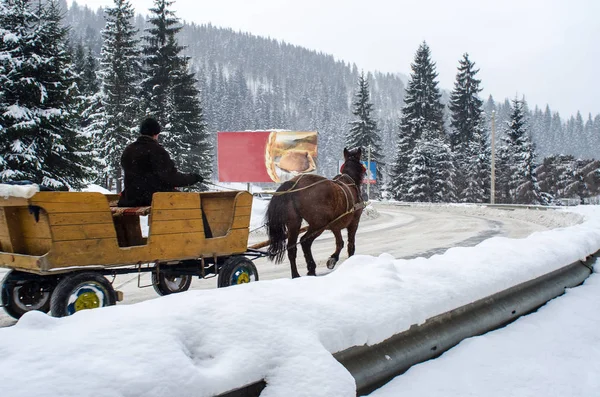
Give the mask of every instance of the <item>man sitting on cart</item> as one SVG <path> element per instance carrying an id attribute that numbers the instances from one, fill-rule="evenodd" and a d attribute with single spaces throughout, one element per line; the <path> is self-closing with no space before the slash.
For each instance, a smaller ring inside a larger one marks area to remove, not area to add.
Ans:
<path id="1" fill-rule="evenodd" d="M 203 181 L 202 176 L 196 173 L 182 173 L 177 170 L 169 154 L 158 142 L 158 138 L 161 128 L 157 120 L 149 117 L 142 121 L 140 128 L 140 135 L 135 142 L 128 145 L 121 156 L 121 165 L 124 171 L 124 188 L 118 203 L 118 207 L 138 207 L 151 205 L 153 192 L 174 192 L 176 187 L 189 186 Z"/>

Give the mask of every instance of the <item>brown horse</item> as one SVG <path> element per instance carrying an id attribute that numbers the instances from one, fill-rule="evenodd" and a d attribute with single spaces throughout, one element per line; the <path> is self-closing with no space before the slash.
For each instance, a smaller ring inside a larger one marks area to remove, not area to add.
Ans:
<path id="1" fill-rule="evenodd" d="M 363 207 L 360 187 L 366 171 L 360 160 L 361 148 L 351 151 L 344 149 L 345 162 L 341 170 L 342 174 L 330 180 L 321 176 L 308 174 L 298 176 L 284 183 L 279 187 L 271 200 L 266 213 L 266 225 L 270 242 L 268 250 L 271 259 L 278 263 L 282 261 L 287 247 L 293 278 L 300 277 L 296 265 L 297 241 L 302 221 L 305 220 L 309 225 L 307 231 L 300 240 L 307 265 L 308 275 L 316 275 L 316 264 L 311 251 L 312 242 L 325 230 L 331 230 L 335 237 L 336 249 L 327 262 L 327 267 L 332 270 L 344 245 L 341 230 L 346 228 L 348 232 L 348 257 L 355 253 L 355 237 Z"/>

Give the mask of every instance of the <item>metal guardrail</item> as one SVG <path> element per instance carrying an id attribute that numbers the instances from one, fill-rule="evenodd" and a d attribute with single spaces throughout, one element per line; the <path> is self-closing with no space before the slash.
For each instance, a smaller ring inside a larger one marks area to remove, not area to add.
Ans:
<path id="1" fill-rule="evenodd" d="M 379 344 L 368 346 L 356 346 L 334 354 L 335 358 L 350 372 L 356 381 L 357 395 L 368 394 L 407 370 L 414 365 L 438 356 L 467 338 L 485 333 L 502 327 L 522 316 L 531 313 L 549 301 L 563 294 L 566 289 L 580 285 L 593 271 L 593 264 L 600 253 L 600 249 L 584 261 L 578 261 L 552 272 L 469 304 L 429 319 L 424 324 L 414 325 L 408 330 L 395 335 Z M 220 395 L 220 397 L 257 397 L 267 385 L 263 380 Z"/>

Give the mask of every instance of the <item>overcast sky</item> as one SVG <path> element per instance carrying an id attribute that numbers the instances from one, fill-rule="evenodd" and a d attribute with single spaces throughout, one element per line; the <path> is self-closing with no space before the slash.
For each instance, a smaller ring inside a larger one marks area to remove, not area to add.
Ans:
<path id="1" fill-rule="evenodd" d="M 525 95 L 531 108 L 537 105 L 543 108 L 547 102 L 553 111 L 559 111 L 564 118 L 580 110 L 586 120 L 589 112 L 594 116 L 600 112 L 600 80 L 595 72 L 600 66 L 600 0 L 590 0 L 415 0 L 177 0 L 172 7 L 178 16 L 185 20 L 231 28 L 277 39 L 334 55 L 338 59 L 352 62 L 365 71 L 399 72 L 408 75 L 415 52 L 423 39 L 429 44 L 439 75 L 440 87 L 452 90 L 459 58 L 467 51 L 480 70 L 484 99 L 490 94 L 497 100 Z M 146 14 L 153 0 L 131 0 L 136 12 Z M 93 8 L 114 4 L 112 0 L 76 0 Z"/>

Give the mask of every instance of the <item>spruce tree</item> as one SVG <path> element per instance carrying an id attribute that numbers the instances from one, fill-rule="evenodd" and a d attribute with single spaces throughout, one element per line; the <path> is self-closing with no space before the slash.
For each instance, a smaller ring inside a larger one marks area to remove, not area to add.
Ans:
<path id="1" fill-rule="evenodd" d="M 142 93 L 145 114 L 156 118 L 162 126 L 161 143 L 173 154 L 173 149 L 177 149 L 177 142 L 180 136 L 172 135 L 169 117 L 173 111 L 172 91 L 173 87 L 172 76 L 180 71 L 180 53 L 184 48 L 177 43 L 176 34 L 182 29 L 179 20 L 169 8 L 174 2 L 167 0 L 154 0 L 154 7 L 150 9 L 151 14 L 146 22 L 151 26 L 145 29 L 146 34 L 142 37 L 143 43 L 142 47 L 144 70 L 144 78 L 142 82 Z"/>
<path id="2" fill-rule="evenodd" d="M 372 115 L 373 109 L 373 105 L 370 100 L 369 83 L 362 72 L 358 80 L 358 87 L 353 104 L 354 108 L 352 114 L 358 118 L 350 123 L 351 127 L 346 134 L 346 147 L 353 148 L 362 148 L 363 160 L 367 160 L 367 155 L 370 150 L 370 160 L 376 162 L 377 182 L 375 185 L 374 194 L 378 196 L 381 183 L 382 173 L 384 162 L 381 145 L 381 140 L 377 124 Z"/>
<path id="3" fill-rule="evenodd" d="M 122 172 L 120 162 L 121 154 L 128 143 L 135 138 L 139 119 L 139 93 L 138 88 L 141 66 L 140 53 L 136 37 L 137 31 L 133 25 L 134 11 L 131 4 L 128 0 L 114 0 L 114 6 L 106 9 L 106 24 L 102 34 L 104 40 L 101 52 L 101 76 L 102 82 L 101 109 L 96 109 L 94 118 L 99 122 L 91 126 L 98 155 L 102 163 L 101 180 L 107 188 L 122 191 Z"/>
<path id="4" fill-rule="evenodd" d="M 85 149 L 86 143 L 78 128 L 78 96 L 76 78 L 67 44 L 67 29 L 63 27 L 60 9 L 55 1 L 32 4 L 27 0 L 2 0 L 0 13 L 0 64 L 0 181 L 13 180 L 29 180 L 55 188 L 79 188 L 89 170 L 89 157 Z"/>
<path id="5" fill-rule="evenodd" d="M 427 179 L 418 173 L 434 174 L 428 168 L 437 166 L 433 161 L 433 157 L 443 157 L 448 148 L 445 142 L 445 135 L 443 119 L 443 106 L 440 101 L 441 95 L 437 86 L 435 64 L 431 61 L 429 48 L 424 41 L 417 51 L 414 62 L 411 66 L 412 72 L 406 89 L 404 101 L 405 105 L 402 110 L 395 160 L 390 173 L 391 178 L 390 189 L 391 193 L 396 199 L 405 200 L 433 201 L 435 192 L 427 186 L 415 187 L 416 182 Z M 453 192 L 452 180 L 443 181 L 433 177 L 440 184 L 447 184 L 442 191 Z M 419 147 L 418 153 L 414 153 L 416 145 L 419 140 L 423 143 L 427 142 L 429 151 Z M 428 155 L 432 156 L 428 160 L 420 159 L 413 159 L 413 154 L 417 157 Z M 451 200 L 455 195 L 451 194 L 443 200 Z M 417 161 L 421 166 L 409 166 Z M 416 193 L 415 189 L 421 189 L 425 193 Z"/>
<path id="6" fill-rule="evenodd" d="M 507 174 L 508 186 L 508 191 L 511 202 L 523 204 L 537 204 L 541 203 L 540 191 L 535 172 L 535 154 L 534 147 L 528 133 L 525 117 L 525 101 L 515 98 L 512 102 L 512 110 L 506 132 L 505 143 L 507 150 L 508 161 L 504 166 L 503 172 Z"/>
<path id="7" fill-rule="evenodd" d="M 187 70 L 188 58 L 182 57 L 178 72 L 173 78 L 173 112 L 170 117 L 171 134 L 179 136 L 181 140 L 178 144 L 177 156 L 179 165 L 184 169 L 199 172 L 207 181 L 211 176 L 213 151 L 201 105 L 195 75 Z"/>
<path id="8" fill-rule="evenodd" d="M 208 176 L 211 170 L 211 140 L 206 130 L 195 75 L 189 71 L 189 58 L 180 54 L 185 47 L 179 45 L 176 36 L 182 27 L 174 12 L 169 9 L 174 1 L 162 0 L 154 0 L 154 7 L 150 9 L 151 15 L 147 22 L 152 26 L 146 29 L 146 35 L 143 36 L 144 76 L 142 83 L 142 92 L 145 113 L 156 118 L 162 126 L 161 142 L 173 156 L 179 167 L 187 171 L 196 171 Z"/>
<path id="9" fill-rule="evenodd" d="M 480 91 L 480 80 L 476 79 L 476 75 L 479 71 L 470 60 L 466 52 L 460 60 L 454 88 L 450 97 L 449 108 L 451 112 L 451 141 L 456 163 L 456 187 L 460 201 L 467 202 L 483 202 L 486 196 L 486 181 L 489 177 L 490 159 L 483 123 L 483 101 L 477 96 Z"/>

